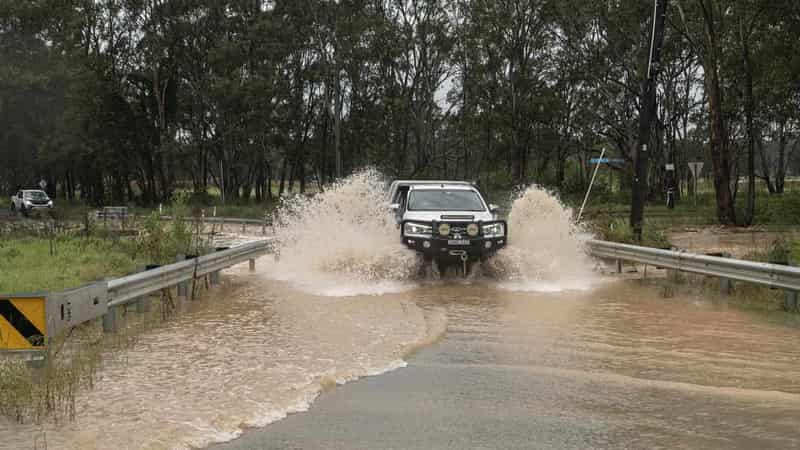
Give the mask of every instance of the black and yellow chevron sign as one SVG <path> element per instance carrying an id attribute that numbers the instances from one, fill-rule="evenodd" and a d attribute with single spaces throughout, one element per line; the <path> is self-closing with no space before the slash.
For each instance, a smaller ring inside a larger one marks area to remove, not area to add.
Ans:
<path id="1" fill-rule="evenodd" d="M 0 350 L 20 350 L 43 349 L 45 344 L 46 330 L 46 322 L 45 309 L 46 299 L 42 297 L 10 298 L 0 298 Z"/>

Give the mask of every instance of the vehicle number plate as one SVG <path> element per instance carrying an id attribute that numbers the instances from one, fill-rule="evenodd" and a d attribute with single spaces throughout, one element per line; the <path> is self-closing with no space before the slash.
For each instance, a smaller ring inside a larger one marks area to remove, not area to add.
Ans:
<path id="1" fill-rule="evenodd" d="M 448 240 L 448 245 L 463 246 L 465 246 L 470 245 L 470 241 L 468 240 Z"/>

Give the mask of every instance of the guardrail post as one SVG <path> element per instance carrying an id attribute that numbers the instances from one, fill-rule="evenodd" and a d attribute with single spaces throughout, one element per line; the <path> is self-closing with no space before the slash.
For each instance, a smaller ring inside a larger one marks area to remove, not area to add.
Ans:
<path id="1" fill-rule="evenodd" d="M 786 290 L 785 293 L 785 301 L 784 305 L 787 312 L 793 312 L 798 310 L 798 291 Z"/>
<path id="2" fill-rule="evenodd" d="M 188 295 L 188 283 L 184 281 L 177 284 L 177 295 L 179 299 L 186 299 Z M 175 258 L 179 262 L 184 261 L 187 256 L 180 254 Z"/>
<path id="3" fill-rule="evenodd" d="M 249 262 L 249 270 L 254 273 L 256 265 L 255 260 L 255 259 L 250 259 Z"/>
<path id="4" fill-rule="evenodd" d="M 726 278 L 721 277 L 720 280 L 720 293 L 723 295 L 729 295 L 732 293 L 733 287 L 733 280 Z"/>
<path id="5" fill-rule="evenodd" d="M 137 313 L 146 313 L 150 311 L 150 299 L 148 295 L 143 296 L 136 299 L 136 309 Z M 142 267 L 136 271 L 140 273 L 146 271 L 147 269 L 146 267 Z"/>
<path id="6" fill-rule="evenodd" d="M 116 313 L 117 307 L 109 306 L 107 312 L 103 316 L 102 320 L 103 322 L 103 329 L 104 333 L 116 333 L 117 329 L 117 315 Z"/>
<path id="7" fill-rule="evenodd" d="M 146 313 L 150 311 L 150 300 L 149 296 L 142 296 L 137 299 L 136 303 L 136 307 L 137 313 L 141 314 Z"/>
<path id="8" fill-rule="evenodd" d="M 617 259 L 616 262 L 616 268 L 617 274 L 621 274 L 623 269 L 623 262 L 621 259 Z"/>
<path id="9" fill-rule="evenodd" d="M 262 235 L 266 235 L 266 230 L 268 217 L 268 213 L 265 211 L 263 220 L 262 225 Z"/>

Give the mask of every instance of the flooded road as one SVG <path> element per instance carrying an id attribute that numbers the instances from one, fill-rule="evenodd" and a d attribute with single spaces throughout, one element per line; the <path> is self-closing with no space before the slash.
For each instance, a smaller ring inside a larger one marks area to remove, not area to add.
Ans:
<path id="1" fill-rule="evenodd" d="M 178 448 L 253 449 L 668 448 L 800 448 L 800 330 L 768 322 L 766 318 L 690 297 L 661 298 L 657 290 L 630 280 L 603 280 L 591 290 L 554 292 L 512 291 L 487 280 L 428 282 L 404 292 L 368 296 L 326 297 L 306 293 L 265 277 L 264 268 L 252 275 L 239 266 L 228 275 L 226 285 L 174 323 L 146 334 L 135 346 L 107 362 L 93 391 L 80 395 L 75 422 L 59 425 L 23 426 L 0 421 L 0 448 L 16 449 L 41 448 L 45 440 L 49 449 L 155 449 Z"/>
<path id="2" fill-rule="evenodd" d="M 800 449 L 800 329 L 770 323 L 766 318 L 692 297 L 661 298 L 659 289 L 600 274 L 596 262 L 587 257 L 570 213 L 548 192 L 530 187 L 515 200 L 509 216 L 509 246 L 465 278 L 440 272 L 397 243 L 397 229 L 388 211 L 381 209 L 382 195 L 374 175 L 365 171 L 315 197 L 289 201 L 273 231 L 280 258 L 262 257 L 254 274 L 244 264 L 224 272 L 223 285 L 208 292 L 204 301 L 190 302 L 177 317 L 142 334 L 131 347 L 106 355 L 93 388 L 77 393 L 74 421 L 19 425 L 0 417 L 0 448 L 5 449 L 406 449 L 765 448 Z M 228 232 L 217 241 L 234 243 L 251 238 Z"/>
<path id="3" fill-rule="evenodd" d="M 418 305 L 425 309 L 446 309 L 448 331 L 440 341 L 410 357 L 408 368 L 349 384 L 321 396 L 308 413 L 294 415 L 265 429 L 246 431 L 241 438 L 213 449 L 455 449 L 472 448 L 511 449 L 658 448 L 781 449 L 800 448 L 800 330 L 776 326 L 759 317 L 692 298 L 660 298 L 656 290 L 629 281 L 609 283 L 589 292 L 538 293 L 501 291 L 490 285 L 440 286 L 414 292 Z"/>

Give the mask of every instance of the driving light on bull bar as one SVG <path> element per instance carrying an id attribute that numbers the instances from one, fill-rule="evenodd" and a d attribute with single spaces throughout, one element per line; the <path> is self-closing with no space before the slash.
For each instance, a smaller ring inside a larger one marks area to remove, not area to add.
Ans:
<path id="1" fill-rule="evenodd" d="M 411 237 L 430 237 L 432 233 L 432 226 L 423 224 L 407 222 L 404 226 L 404 235 Z"/>
<path id="2" fill-rule="evenodd" d="M 479 232 L 479 228 L 477 224 L 473 223 L 472 223 L 468 225 L 466 229 L 467 233 L 470 237 L 474 237 L 477 236 Z"/>
<path id="3" fill-rule="evenodd" d="M 483 233 L 486 238 L 493 238 L 504 237 L 505 231 L 503 223 L 492 223 L 494 224 L 484 225 L 483 228 Z"/>
<path id="4" fill-rule="evenodd" d="M 443 236 L 448 236 L 450 233 L 451 228 L 449 224 L 443 223 L 439 225 L 438 230 L 439 234 Z"/>

